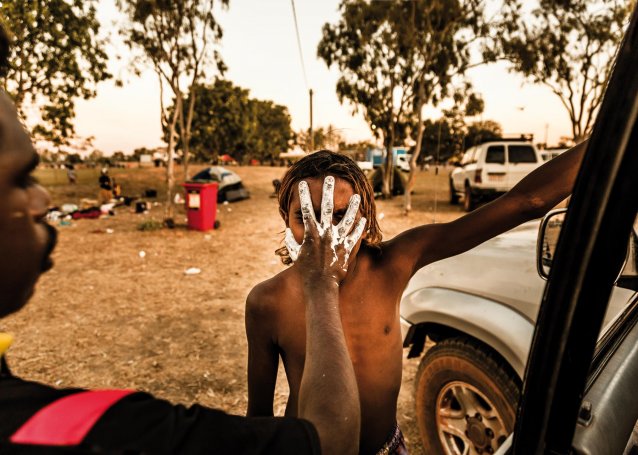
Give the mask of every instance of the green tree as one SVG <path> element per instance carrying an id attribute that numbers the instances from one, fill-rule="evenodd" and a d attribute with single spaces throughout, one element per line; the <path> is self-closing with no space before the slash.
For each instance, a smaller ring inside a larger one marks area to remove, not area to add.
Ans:
<path id="1" fill-rule="evenodd" d="M 194 86 L 199 80 L 203 63 L 205 63 L 208 50 L 206 33 L 211 32 L 213 41 L 221 38 L 221 31 L 214 18 L 212 11 L 214 0 L 118 0 L 119 7 L 127 15 L 129 20 L 122 30 L 125 39 L 130 48 L 140 50 L 144 63 L 150 63 L 159 78 L 161 119 L 163 128 L 168 130 L 167 147 L 167 197 L 165 217 L 169 218 L 173 217 L 174 163 L 177 125 L 179 120 L 184 139 L 189 143 L 190 122 L 192 118 L 184 118 L 182 82 L 190 77 L 190 87 Z M 164 84 L 168 84 L 175 101 L 172 111 L 164 105 Z M 221 67 L 221 61 L 218 54 L 214 53 L 213 58 Z M 193 110 L 196 97 L 191 96 Z M 228 0 L 221 0 L 221 4 L 228 5 Z"/>
<path id="2" fill-rule="evenodd" d="M 590 134 L 613 64 L 615 52 L 621 40 L 635 1 L 617 0 L 571 0 L 567 1 L 539 0 L 531 15 L 522 16 L 516 20 L 505 35 L 500 52 L 511 61 L 513 70 L 521 73 L 534 82 L 546 85 L 560 100 L 569 115 L 574 141 L 579 141 Z"/>
<path id="3" fill-rule="evenodd" d="M 308 129 L 297 132 L 295 142 L 301 147 L 309 151 L 311 144 L 314 145 L 314 150 L 327 149 L 336 150 L 339 148 L 339 144 L 346 143 L 339 129 L 332 125 L 328 125 L 327 127 L 321 127 L 313 129 L 313 140 L 311 143 Z"/>
<path id="4" fill-rule="evenodd" d="M 291 119 L 286 107 L 271 102 L 249 98 L 249 91 L 234 85 L 230 80 L 216 79 L 212 85 L 198 85 L 193 89 L 198 101 L 195 105 L 192 120 L 192 136 L 190 141 L 193 154 L 199 160 L 207 161 L 223 154 L 229 154 L 236 160 L 241 162 L 253 158 L 270 161 L 276 159 L 279 153 L 288 149 L 288 141 L 292 138 Z M 189 103 L 190 99 L 186 98 L 185 103 Z M 165 134 L 169 133 L 165 128 Z"/>
<path id="5" fill-rule="evenodd" d="M 114 162 L 123 162 L 127 161 L 126 156 L 123 151 L 115 151 L 111 156 L 111 160 Z"/>
<path id="6" fill-rule="evenodd" d="M 3 27 L 7 28 L 12 40 L 9 60 L 11 65 L 2 81 L 6 92 L 11 95 L 23 119 L 29 106 L 39 106 L 40 118 L 33 131 L 37 136 L 51 141 L 57 145 L 67 143 L 74 133 L 75 99 L 80 98 L 88 99 L 95 96 L 96 84 L 110 77 L 107 71 L 107 56 L 104 50 L 104 41 L 98 36 L 99 26 L 96 16 L 96 0 L 3 0 L 0 4 L 0 13 Z"/>
<path id="7" fill-rule="evenodd" d="M 356 111 L 361 110 L 377 138 L 381 138 L 387 151 L 383 190 L 385 196 L 390 197 L 391 159 L 391 148 L 404 141 L 408 125 L 416 132 L 419 151 L 423 120 L 421 116 L 424 104 L 435 104 L 450 96 L 454 85 L 459 83 L 465 70 L 472 65 L 470 47 L 476 41 L 493 33 L 496 26 L 485 19 L 483 2 L 479 0 L 418 0 L 410 1 L 394 0 L 370 2 L 363 0 L 343 0 L 340 6 L 341 17 L 337 24 L 324 24 L 322 39 L 318 47 L 318 54 L 328 66 L 336 65 L 341 73 L 336 89 L 340 99 L 352 102 Z M 409 191 L 406 191 L 406 211 L 410 209 Z M 418 157 L 415 153 L 413 169 Z M 415 178 L 412 172 L 410 182 Z"/>
<path id="8" fill-rule="evenodd" d="M 293 135 L 291 127 L 291 119 L 286 107 L 269 101 L 251 99 L 251 112 L 255 121 L 251 122 L 252 127 L 249 133 L 248 148 L 249 157 L 258 159 L 261 161 L 267 161 L 272 162 L 278 158 L 279 154 L 288 150 L 290 141 Z"/>
<path id="9" fill-rule="evenodd" d="M 395 141 L 402 141 L 409 121 L 410 99 L 416 76 L 414 69 L 408 62 L 410 49 L 402 45 L 401 27 L 396 27 L 389 19 L 389 14 L 398 1 L 370 2 L 362 0 L 343 0 L 340 5 L 341 17 L 336 24 L 324 24 L 323 35 L 318 47 L 318 56 L 324 60 L 328 67 L 335 65 L 341 74 L 336 87 L 336 91 L 340 101 L 348 100 L 352 103 L 355 112 L 362 112 L 375 136 L 381 138 L 390 158 Z M 385 197 L 391 197 L 390 186 L 391 166 L 392 161 L 387 159 L 384 175 L 383 193 Z"/>
<path id="10" fill-rule="evenodd" d="M 467 127 L 467 131 L 465 135 L 464 148 L 468 148 L 486 141 L 497 140 L 502 138 L 503 136 L 502 128 L 500 124 L 491 120 L 485 120 L 471 123 Z"/>
<path id="11" fill-rule="evenodd" d="M 443 117 L 436 121 L 425 119 L 421 155 L 442 162 L 447 160 L 453 156 L 462 154 L 468 148 L 488 140 L 496 140 L 502 138 L 502 129 L 500 124 L 491 120 L 473 122 L 468 124 L 465 122 L 466 116 L 459 108 L 444 111 Z"/>

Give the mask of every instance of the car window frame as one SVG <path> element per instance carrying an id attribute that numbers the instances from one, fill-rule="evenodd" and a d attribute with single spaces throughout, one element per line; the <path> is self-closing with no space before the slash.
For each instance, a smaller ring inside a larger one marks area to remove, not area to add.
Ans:
<path id="1" fill-rule="evenodd" d="M 638 157 L 634 150 L 638 149 L 638 68 L 636 53 L 638 47 L 638 10 L 635 9 L 618 54 L 615 66 L 578 176 L 570 206 L 557 246 L 556 255 L 544 293 L 525 375 L 522 397 L 520 401 L 512 446 L 508 453 L 525 454 L 548 453 L 565 454 L 570 452 L 579 415 L 582 411 L 582 400 L 604 315 L 615 279 L 624 259 L 626 244 L 638 207 Z"/>

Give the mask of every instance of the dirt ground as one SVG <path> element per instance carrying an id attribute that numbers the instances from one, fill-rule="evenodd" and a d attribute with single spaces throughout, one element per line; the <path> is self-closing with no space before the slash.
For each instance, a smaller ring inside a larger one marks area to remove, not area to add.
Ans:
<path id="1" fill-rule="evenodd" d="M 206 233 L 186 230 L 183 207 L 178 210 L 176 230 L 141 231 L 136 228 L 147 219 L 162 220 L 164 208 L 162 193 L 149 214 L 134 214 L 129 207 L 117 208 L 115 216 L 94 220 L 73 221 L 70 226 L 59 226 L 59 243 L 54 255 L 55 267 L 40 280 L 35 296 L 23 311 L 2 321 L 0 329 L 14 334 L 16 339 L 8 358 L 15 374 L 64 387 L 78 386 L 99 388 L 110 387 L 143 389 L 175 402 L 188 403 L 196 402 L 242 415 L 246 408 L 246 344 L 244 328 L 244 302 L 250 288 L 284 269 L 273 251 L 281 244 L 283 224 L 278 214 L 276 200 L 269 197 L 273 189 L 271 181 L 284 175 L 285 168 L 267 167 L 234 167 L 251 193 L 251 199 L 218 207 L 220 229 Z M 377 202 L 381 228 L 387 240 L 407 228 L 426 223 L 447 221 L 462 215 L 461 208 L 448 205 L 447 170 L 441 169 L 438 176 L 432 169 L 419 173 L 413 201 L 414 212 L 408 217 L 402 215 L 402 198 Z M 39 171 L 42 182 L 51 190 L 54 204 L 79 203 L 82 198 L 95 198 L 97 193 L 97 170 L 79 170 L 79 184 L 67 186 L 64 171 Z M 405 359 L 398 417 L 412 454 L 422 453 L 414 418 L 413 379 L 419 361 Z M 124 195 L 138 195 L 146 188 L 163 189 L 163 169 L 113 169 L 113 174 L 122 185 Z M 281 367 L 274 408 L 277 415 L 283 414 L 288 391 Z M 191 267 L 202 269 L 199 275 L 185 275 L 185 270 Z"/>

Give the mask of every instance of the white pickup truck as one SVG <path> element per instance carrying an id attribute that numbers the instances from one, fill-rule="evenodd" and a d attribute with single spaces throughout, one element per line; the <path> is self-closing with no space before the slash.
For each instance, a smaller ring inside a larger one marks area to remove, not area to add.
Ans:
<path id="1" fill-rule="evenodd" d="M 517 404 L 535 324 L 545 284 L 538 271 L 537 254 L 545 254 L 547 244 L 538 245 L 539 221 L 528 223 L 490 240 L 465 253 L 427 266 L 418 271 L 409 283 L 402 297 L 400 309 L 404 348 L 410 348 L 408 357 L 422 356 L 415 383 L 417 421 L 426 453 L 432 455 L 494 453 L 513 429 Z M 605 319 L 607 324 L 627 305 L 638 298 L 636 291 L 615 286 Z"/>

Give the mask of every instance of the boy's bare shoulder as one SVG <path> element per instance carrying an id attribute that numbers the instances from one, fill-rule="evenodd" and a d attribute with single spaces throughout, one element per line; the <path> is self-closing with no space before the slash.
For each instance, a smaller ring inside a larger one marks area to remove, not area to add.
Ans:
<path id="1" fill-rule="evenodd" d="M 255 285 L 247 296 L 246 303 L 246 312 L 255 316 L 271 316 L 275 314 L 280 306 L 280 303 L 293 284 L 291 279 L 292 277 L 291 268 L 288 268 L 273 277 Z"/>

